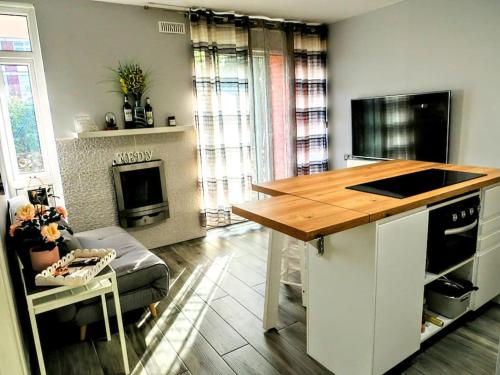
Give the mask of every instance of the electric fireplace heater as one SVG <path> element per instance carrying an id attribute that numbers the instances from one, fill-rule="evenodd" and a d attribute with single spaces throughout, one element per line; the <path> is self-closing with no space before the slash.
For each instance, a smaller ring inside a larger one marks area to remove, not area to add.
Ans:
<path id="1" fill-rule="evenodd" d="M 156 223 L 169 217 L 169 210 L 166 189 L 164 166 L 163 161 L 159 160 L 129 164 L 123 164 L 112 166 L 114 183 L 117 201 L 120 226 L 125 227 L 136 227 Z"/>

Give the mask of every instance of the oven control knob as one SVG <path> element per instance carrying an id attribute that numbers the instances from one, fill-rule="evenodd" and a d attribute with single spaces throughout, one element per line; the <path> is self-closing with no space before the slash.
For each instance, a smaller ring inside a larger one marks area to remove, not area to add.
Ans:
<path id="1" fill-rule="evenodd" d="M 475 210 L 473 210 L 475 209 L 471 207 L 470 209 L 469 207 L 469 213 L 471 216 L 474 215 Z"/>
<path id="2" fill-rule="evenodd" d="M 458 215 L 457 214 L 453 214 L 452 217 L 453 222 L 456 222 L 458 219 Z"/>
<path id="3" fill-rule="evenodd" d="M 466 213 L 463 209 L 463 211 L 461 211 L 461 217 L 462 219 L 466 217 Z"/>

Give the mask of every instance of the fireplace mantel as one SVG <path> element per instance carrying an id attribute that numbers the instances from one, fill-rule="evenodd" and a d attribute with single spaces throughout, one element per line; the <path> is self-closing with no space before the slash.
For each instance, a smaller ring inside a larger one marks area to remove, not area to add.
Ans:
<path id="1" fill-rule="evenodd" d="M 161 133 L 182 132 L 189 131 L 195 127 L 192 125 L 184 125 L 182 126 L 176 126 L 166 127 L 168 126 L 149 128 L 126 129 L 112 130 L 106 130 L 86 132 L 74 133 L 74 138 L 95 138 L 110 137 L 125 136 L 138 135 L 157 134 Z"/>

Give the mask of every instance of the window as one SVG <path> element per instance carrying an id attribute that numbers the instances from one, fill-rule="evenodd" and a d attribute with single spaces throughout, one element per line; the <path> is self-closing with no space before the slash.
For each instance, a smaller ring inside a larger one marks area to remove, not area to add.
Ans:
<path id="1" fill-rule="evenodd" d="M 0 51 L 31 51 L 31 44 L 30 40 L 27 15 L 17 15 L 11 12 L 9 13 L 0 13 Z"/>
<path id="2" fill-rule="evenodd" d="M 7 104 L 7 113 L 9 118 L 11 135 L 14 145 L 17 170 L 19 174 L 44 172 L 44 168 L 33 98 L 33 93 L 31 84 L 29 67 L 28 65 L 6 64 L 1 64 L 0 68 L 3 78 L 4 94 Z"/>
<path id="3" fill-rule="evenodd" d="M 54 184 L 53 171 L 57 170 L 54 140 L 44 76 L 34 10 L 32 5 L 18 5 L 0 6 L 0 130 L 1 146 L 5 169 L 7 176 L 7 184 L 11 192 L 26 187 L 30 177 L 37 177 L 49 184 Z"/>

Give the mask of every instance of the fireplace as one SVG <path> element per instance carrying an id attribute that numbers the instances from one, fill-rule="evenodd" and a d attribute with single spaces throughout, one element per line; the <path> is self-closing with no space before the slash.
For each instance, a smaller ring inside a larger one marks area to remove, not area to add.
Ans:
<path id="1" fill-rule="evenodd" d="M 164 166 L 163 161 L 159 160 L 127 164 L 116 165 L 112 166 L 114 183 L 118 207 L 118 213 L 120 226 L 125 227 L 136 227 L 156 223 L 169 217 L 169 212 L 166 188 Z"/>

